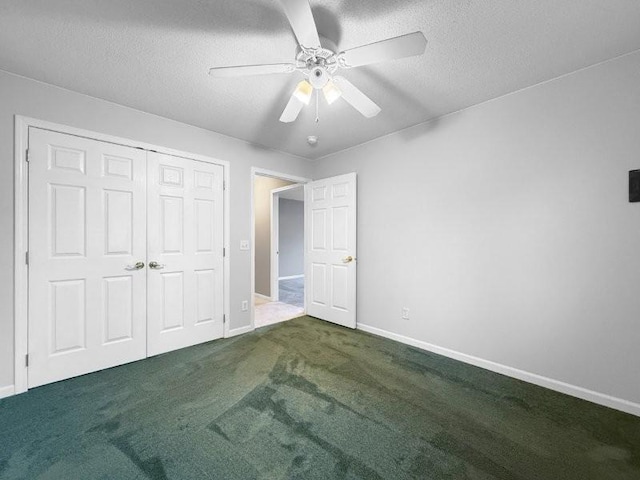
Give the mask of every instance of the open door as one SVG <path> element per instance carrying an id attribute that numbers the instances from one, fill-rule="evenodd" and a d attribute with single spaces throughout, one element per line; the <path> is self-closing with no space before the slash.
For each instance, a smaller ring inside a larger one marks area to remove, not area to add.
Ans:
<path id="1" fill-rule="evenodd" d="M 325 320 L 347 327 L 356 329 L 356 173 L 351 173 L 343 175 L 315 181 L 305 185 L 305 271 L 307 304 L 307 314 Z"/>

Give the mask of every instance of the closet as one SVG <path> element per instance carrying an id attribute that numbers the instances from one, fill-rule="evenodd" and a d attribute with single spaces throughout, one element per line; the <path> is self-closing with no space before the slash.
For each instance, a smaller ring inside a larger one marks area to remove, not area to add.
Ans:
<path id="1" fill-rule="evenodd" d="M 223 190 L 224 166 L 37 128 L 29 127 L 29 196 L 28 386 L 33 387 L 141 359 L 149 356 L 223 337 Z"/>

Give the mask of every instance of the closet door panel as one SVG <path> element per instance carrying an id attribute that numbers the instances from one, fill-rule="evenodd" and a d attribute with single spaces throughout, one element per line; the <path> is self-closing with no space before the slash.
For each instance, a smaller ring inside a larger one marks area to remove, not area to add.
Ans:
<path id="1" fill-rule="evenodd" d="M 148 157 L 148 208 L 147 227 L 149 236 L 148 259 L 148 354 L 153 355 L 223 337 L 223 167 L 202 162 L 149 152 Z"/>
<path id="2" fill-rule="evenodd" d="M 140 359 L 146 357 L 146 281 L 144 268 L 135 268 L 135 263 L 146 261 L 146 154 L 142 150 L 36 128 L 29 128 L 29 355 L 28 386 L 33 387 Z"/>

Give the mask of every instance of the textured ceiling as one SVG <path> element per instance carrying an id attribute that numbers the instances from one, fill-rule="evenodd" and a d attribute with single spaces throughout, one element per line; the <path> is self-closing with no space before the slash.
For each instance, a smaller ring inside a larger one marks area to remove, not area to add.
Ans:
<path id="1" fill-rule="evenodd" d="M 320 33 L 344 49 L 421 29 L 429 41 L 425 55 L 342 72 L 383 108 L 374 119 L 365 119 L 341 99 L 330 106 L 320 100 L 320 122 L 315 124 L 313 108 L 306 107 L 295 124 L 281 124 L 278 119 L 294 86 L 301 78 L 301 73 L 236 79 L 214 79 L 207 76 L 208 67 L 293 61 L 296 43 L 278 0 L 0 0 L 0 68 L 8 71 L 307 158 L 317 158 L 375 138 L 640 48 L 640 2 L 633 0 L 310 0 Z M 319 143 L 312 147 L 305 142 L 308 135 L 318 135 Z"/>

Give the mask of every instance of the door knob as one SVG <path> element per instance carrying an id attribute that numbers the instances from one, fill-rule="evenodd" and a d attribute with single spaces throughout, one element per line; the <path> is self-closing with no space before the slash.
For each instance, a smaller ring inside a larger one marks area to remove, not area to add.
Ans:
<path id="1" fill-rule="evenodd" d="M 128 270 L 139 270 L 143 268 L 144 268 L 145 265 L 144 262 L 137 262 L 133 265 L 127 265 L 126 268 Z"/>
<path id="2" fill-rule="evenodd" d="M 353 261 L 355 259 L 351 256 L 346 256 L 348 257 L 344 257 L 342 260 L 343 263 L 349 263 Z"/>
<path id="3" fill-rule="evenodd" d="M 149 268 L 154 269 L 162 269 L 166 266 L 164 264 L 160 264 L 154 261 L 153 261 L 149 263 Z"/>

